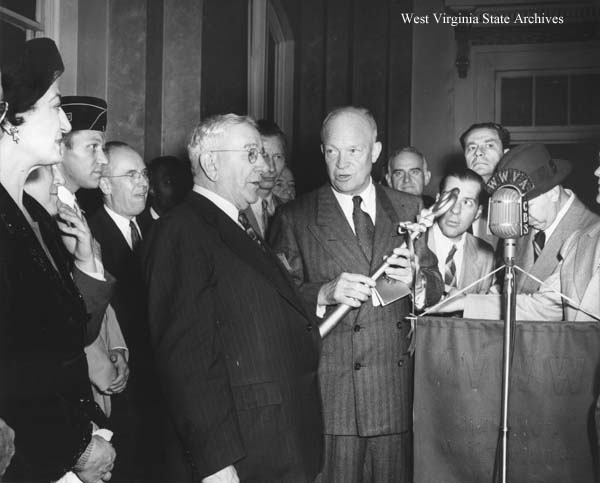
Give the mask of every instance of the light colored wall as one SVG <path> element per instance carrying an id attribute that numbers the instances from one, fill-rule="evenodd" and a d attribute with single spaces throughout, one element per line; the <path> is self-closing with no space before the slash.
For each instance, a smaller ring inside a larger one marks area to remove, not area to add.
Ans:
<path id="1" fill-rule="evenodd" d="M 437 25 L 433 22 L 426 25 L 414 25 L 413 30 L 413 59 L 411 133 L 411 143 L 427 157 L 432 176 L 427 192 L 431 194 L 437 193 L 437 187 L 449 156 L 457 154 L 459 141 L 455 138 L 454 115 L 454 91 L 456 82 L 460 82 L 454 65 L 456 50 L 453 29 L 448 25 Z M 435 12 L 441 12 L 445 9 L 443 0 L 419 0 L 415 5 L 414 10 L 417 15 L 431 14 Z"/>

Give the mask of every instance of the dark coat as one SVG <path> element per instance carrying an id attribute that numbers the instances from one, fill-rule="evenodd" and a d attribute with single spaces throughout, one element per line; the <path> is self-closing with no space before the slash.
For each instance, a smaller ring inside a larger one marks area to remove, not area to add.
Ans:
<path id="1" fill-rule="evenodd" d="M 233 464 L 243 482 L 312 482 L 319 471 L 322 448 L 322 422 L 317 380 L 319 352 L 319 335 L 313 320 L 285 270 L 270 251 L 263 251 L 244 231 L 213 203 L 193 191 L 183 203 L 158 220 L 148 240 L 145 273 L 149 285 L 150 327 L 160 375 L 168 400 L 170 414 L 188 460 L 197 478 L 204 477 Z"/>
<path id="2" fill-rule="evenodd" d="M 77 270 L 71 273 L 71 267 L 66 258 L 60 255 L 62 242 L 59 237 L 55 223 L 41 206 L 24 193 L 24 203 L 33 219 L 37 221 L 45 243 L 57 266 L 58 271 L 54 268 L 24 216 L 5 189 L 0 184 L 0 414 L 16 432 L 16 455 L 5 477 L 5 481 L 48 481 L 58 479 L 75 464 L 91 439 L 92 420 L 105 427 L 106 422 L 98 406 L 93 402 L 84 347 L 86 324 L 89 319 L 84 299 L 76 287 L 76 283 L 95 296 L 93 287 L 110 292 L 110 284 L 95 281 Z"/>
<path id="3" fill-rule="evenodd" d="M 405 319 L 411 309 L 408 296 L 384 307 L 374 307 L 369 300 L 358 309 L 351 310 L 324 340 L 319 372 L 323 404 L 325 430 L 326 434 L 345 435 L 376 436 L 410 431 L 412 427 L 413 360 L 409 353 L 409 324 Z M 327 185 L 280 207 L 271 226 L 270 241 L 273 249 L 287 260 L 293 278 L 312 310 L 316 310 L 318 293 L 321 286 L 345 272 L 367 275 L 374 272 L 382 263 L 383 257 L 402 244 L 404 238 L 397 234 L 397 226 L 399 221 L 414 221 L 423 203 L 418 197 L 376 185 L 376 214 L 372 262 L 368 262 L 329 185 Z M 429 250 L 424 241 L 420 239 L 415 246 L 426 281 L 428 306 L 438 300 L 444 288 L 435 257 Z"/>

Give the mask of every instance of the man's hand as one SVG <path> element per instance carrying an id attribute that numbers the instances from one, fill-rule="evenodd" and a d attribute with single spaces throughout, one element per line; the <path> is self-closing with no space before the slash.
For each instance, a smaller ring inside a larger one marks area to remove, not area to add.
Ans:
<path id="1" fill-rule="evenodd" d="M 376 282 L 369 277 L 359 274 L 347 273 L 345 272 L 340 274 L 337 278 L 325 284 L 320 288 L 317 301 L 318 305 L 324 305 L 345 304 L 357 308 L 371 296 L 371 288 L 376 286 Z"/>
<path id="2" fill-rule="evenodd" d="M 88 446 L 92 444 L 91 452 L 87 461 L 83 462 L 81 470 L 76 471 L 77 476 L 81 479 L 83 483 L 96 483 L 99 481 L 109 481 L 112 475 L 111 472 L 114 466 L 114 462 L 116 457 L 116 453 L 111 443 L 100 436 L 94 434 Z"/>
<path id="3" fill-rule="evenodd" d="M 236 471 L 235 466 L 231 465 L 214 474 L 209 476 L 202 479 L 202 483 L 239 483 L 239 478 Z"/>
<path id="4" fill-rule="evenodd" d="M 62 234 L 62 238 L 64 245 L 78 263 L 81 269 L 87 272 L 98 272 L 94 258 L 93 241 L 91 233 L 84 216 L 78 207 L 72 208 L 58 200 L 57 203 L 59 217 L 57 220 L 58 226 Z"/>
<path id="5" fill-rule="evenodd" d="M 112 349 L 109 350 L 111 362 L 115 365 L 117 372 L 117 376 L 106 390 L 106 394 L 117 394 L 123 391 L 126 387 L 129 375 L 129 369 L 123 349 Z"/>
<path id="6" fill-rule="evenodd" d="M 412 286 L 415 274 L 419 267 L 418 258 L 416 255 L 411 260 L 411 254 L 409 249 L 404 245 L 401 246 L 394 249 L 391 256 L 389 256 L 386 260 L 390 266 L 385 270 L 386 275 L 392 278 L 403 282 L 409 286 Z"/>

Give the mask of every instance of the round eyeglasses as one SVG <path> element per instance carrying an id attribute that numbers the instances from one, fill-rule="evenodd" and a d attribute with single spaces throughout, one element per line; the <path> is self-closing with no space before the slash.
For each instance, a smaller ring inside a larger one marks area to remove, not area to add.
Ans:
<path id="1" fill-rule="evenodd" d="M 255 147 L 244 149 L 217 149 L 207 151 L 209 152 L 247 152 L 249 164 L 255 164 L 257 160 L 259 155 L 264 159 L 268 156 L 263 147 L 260 149 Z"/>
<path id="2" fill-rule="evenodd" d="M 130 178 L 133 182 L 139 182 L 143 178 L 148 181 L 149 177 L 148 170 L 144 169 L 139 171 L 137 170 L 131 170 L 123 174 L 119 175 L 108 175 L 102 177 L 109 178 L 117 178 L 126 177 Z"/>

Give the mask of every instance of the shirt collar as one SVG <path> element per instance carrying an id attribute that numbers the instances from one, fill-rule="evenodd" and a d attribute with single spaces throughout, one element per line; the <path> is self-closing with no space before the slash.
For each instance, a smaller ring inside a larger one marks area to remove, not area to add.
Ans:
<path id="1" fill-rule="evenodd" d="M 341 193 L 337 191 L 332 187 L 331 188 L 335 197 L 339 204 L 347 219 L 352 220 L 353 204 L 352 197 L 359 195 L 362 199 L 361 208 L 369 215 L 375 224 L 376 204 L 376 190 L 371 178 L 369 178 L 369 185 L 360 193 L 353 195 Z"/>
<path id="2" fill-rule="evenodd" d="M 237 224 L 239 225 L 239 211 L 235 205 L 228 200 L 219 195 L 213 191 L 201 186 L 194 184 L 193 191 L 207 198 L 220 209 L 228 216 Z"/>
<path id="3" fill-rule="evenodd" d="M 568 189 L 564 189 L 565 193 L 570 197 L 567 201 L 559 211 L 555 219 L 551 225 L 544 231 L 546 240 L 550 239 L 549 238 L 555 230 L 558 225 L 564 217 L 572 205 L 574 201 L 575 197 L 572 191 Z"/>
<path id="4" fill-rule="evenodd" d="M 465 233 L 463 233 L 458 241 L 452 240 L 443 234 L 441 230 L 437 221 L 433 224 L 432 229 L 436 251 L 439 253 L 449 253 L 452 247 L 452 245 L 456 245 L 457 251 L 462 251 L 465 241 Z"/>
<path id="5" fill-rule="evenodd" d="M 137 228 L 141 234 L 141 231 L 135 217 L 130 219 L 116 212 L 110 208 L 105 204 L 104 208 L 108 214 L 117 226 L 119 230 L 127 241 L 131 248 L 131 232 L 130 221 L 133 221 Z"/>

